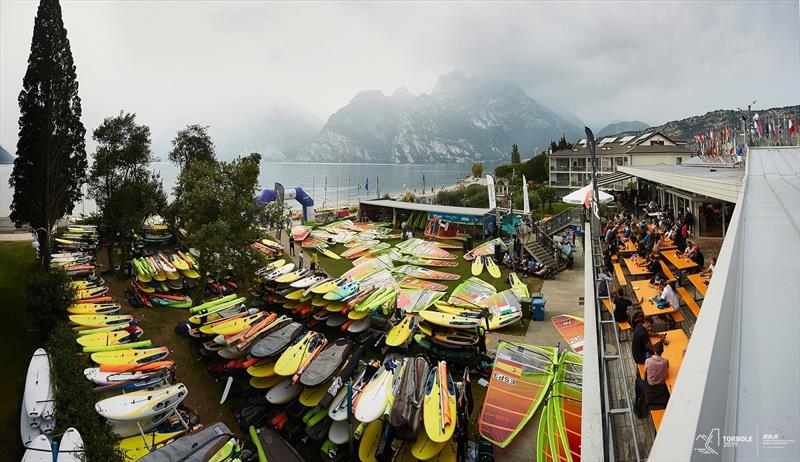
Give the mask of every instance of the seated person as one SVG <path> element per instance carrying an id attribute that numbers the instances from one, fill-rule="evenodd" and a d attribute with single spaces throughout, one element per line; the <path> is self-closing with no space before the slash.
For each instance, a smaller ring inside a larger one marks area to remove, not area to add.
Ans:
<path id="1" fill-rule="evenodd" d="M 512 258 L 510 254 L 508 253 L 507 252 L 503 258 L 502 263 L 502 265 L 505 267 L 510 267 L 512 262 Z"/>
<path id="2" fill-rule="evenodd" d="M 650 340 L 650 330 L 652 326 L 652 318 L 646 316 L 643 321 L 634 328 L 631 341 L 632 356 L 636 364 L 644 364 L 646 359 L 654 352 L 653 345 Z"/>
<path id="3" fill-rule="evenodd" d="M 645 393 L 645 401 L 649 409 L 663 409 L 666 405 L 670 396 L 666 382 L 669 366 L 669 361 L 663 357 L 664 346 L 664 342 L 659 342 L 654 345 L 653 355 L 645 360 L 645 378 L 646 382 Z"/>
<path id="4" fill-rule="evenodd" d="M 684 250 L 681 250 L 681 248 L 678 248 L 678 251 L 682 252 L 686 258 L 689 258 L 694 248 L 694 245 L 691 240 L 686 240 L 686 246 Z"/>
<path id="5" fill-rule="evenodd" d="M 644 240 L 640 240 L 637 245 L 636 255 L 640 256 L 638 257 L 646 258 L 647 254 L 649 253 L 647 248 L 647 244 Z"/>
<path id="6" fill-rule="evenodd" d="M 704 256 L 700 249 L 698 245 L 694 245 L 693 251 L 692 252 L 689 258 L 693 262 L 698 265 L 698 267 L 702 268 L 704 264 Z"/>
<path id="7" fill-rule="evenodd" d="M 658 298 L 659 300 L 668 302 L 671 307 L 675 310 L 678 310 L 680 306 L 680 302 L 671 282 L 666 282 L 661 284 L 661 293 Z"/>
<path id="8" fill-rule="evenodd" d="M 598 296 L 605 298 L 609 296 L 609 282 L 613 279 L 611 276 L 611 271 L 608 267 L 604 267 L 601 273 L 597 275 L 598 285 Z"/>
<path id="9" fill-rule="evenodd" d="M 624 290 L 620 287 L 615 293 L 613 300 L 614 305 L 614 309 L 613 313 L 615 321 L 619 323 L 624 322 L 629 322 L 629 314 L 628 309 L 632 306 L 640 306 L 640 302 L 633 302 L 625 298 L 624 297 Z"/>
<path id="10" fill-rule="evenodd" d="M 717 257 L 712 257 L 712 258 L 707 268 L 701 271 L 700 271 L 699 275 L 707 278 L 712 276 L 715 265 L 716 267 L 717 261 Z"/>
<path id="11" fill-rule="evenodd" d="M 648 282 L 649 286 L 655 288 L 661 289 L 662 284 L 666 283 L 668 280 L 665 274 L 662 272 L 660 266 Z"/>

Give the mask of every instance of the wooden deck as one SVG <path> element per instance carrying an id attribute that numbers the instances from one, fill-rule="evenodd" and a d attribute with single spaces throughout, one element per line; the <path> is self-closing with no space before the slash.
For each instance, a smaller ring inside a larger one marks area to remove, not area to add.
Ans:
<path id="1" fill-rule="evenodd" d="M 647 460 L 651 448 L 656 435 L 656 428 L 650 415 L 642 420 L 633 415 L 633 428 L 627 414 L 612 415 L 611 422 L 615 460 L 622 462 L 633 462 L 637 460 L 634 444 L 634 440 L 638 443 L 639 456 L 640 460 Z M 611 402 L 606 404 L 611 409 L 628 407 L 625 401 L 625 391 L 623 387 L 627 387 L 632 409 L 635 398 L 635 379 L 638 374 L 637 366 L 632 358 L 630 336 L 622 332 L 620 336 L 621 360 L 606 361 L 609 384 L 609 395 Z M 612 330 L 616 328 L 616 323 L 603 323 L 606 354 L 611 355 L 615 354 L 614 334 Z M 689 330 L 696 321 L 696 316 L 683 304 L 679 310 L 684 319 L 675 329 L 682 329 L 688 336 Z M 625 289 L 627 298 L 634 299 L 634 294 L 629 285 Z M 685 285 L 690 283 L 676 271 L 675 276 Z M 601 310 L 603 319 L 612 319 L 607 310 Z"/>

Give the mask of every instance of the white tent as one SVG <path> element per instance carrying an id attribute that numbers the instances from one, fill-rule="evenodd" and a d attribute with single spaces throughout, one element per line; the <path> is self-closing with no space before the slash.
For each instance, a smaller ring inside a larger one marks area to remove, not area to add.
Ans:
<path id="1" fill-rule="evenodd" d="M 562 201 L 569 204 L 585 204 L 588 195 L 591 200 L 592 192 L 592 185 L 590 184 L 563 197 Z M 614 196 L 599 190 L 599 202 L 602 204 L 614 201 Z"/>

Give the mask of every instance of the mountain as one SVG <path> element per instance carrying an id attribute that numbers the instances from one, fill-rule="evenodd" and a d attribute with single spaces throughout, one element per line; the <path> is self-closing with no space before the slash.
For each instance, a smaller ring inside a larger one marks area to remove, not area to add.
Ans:
<path id="1" fill-rule="evenodd" d="M 728 109 L 712 111 L 700 116 L 694 116 L 670 122 L 654 127 L 650 127 L 646 131 L 658 131 L 673 139 L 688 141 L 697 133 L 702 133 L 711 128 L 732 127 L 739 127 L 741 132 L 742 117 L 746 116 L 746 112 Z M 800 105 L 757 110 L 751 110 L 751 116 L 758 114 L 760 120 L 775 121 L 782 120 L 784 116 L 791 115 L 796 124 L 800 117 Z"/>
<path id="2" fill-rule="evenodd" d="M 0 146 L 0 164 L 13 164 L 14 160 L 14 156 L 11 155 L 4 147 Z"/>
<path id="3" fill-rule="evenodd" d="M 487 80 L 466 76 L 458 71 L 439 77 L 431 94 L 414 95 L 402 87 L 389 96 L 379 91 L 366 91 L 359 93 L 345 106 L 332 115 L 314 140 L 298 149 L 295 160 L 304 161 L 413 163 L 466 162 L 474 160 L 508 160 L 512 144 L 518 144 L 523 155 L 544 149 L 549 143 L 565 134 L 571 139 L 581 134 L 581 129 L 534 100 L 518 87 L 509 82 Z"/>
<path id="4" fill-rule="evenodd" d="M 619 122 L 611 123 L 600 130 L 596 135 L 597 137 L 619 134 L 633 132 L 638 132 L 648 128 L 650 125 L 644 122 L 638 121 L 621 121 Z"/>

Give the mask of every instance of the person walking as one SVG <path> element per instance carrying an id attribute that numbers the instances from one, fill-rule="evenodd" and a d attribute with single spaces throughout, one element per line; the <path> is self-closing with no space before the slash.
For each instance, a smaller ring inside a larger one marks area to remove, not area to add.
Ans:
<path id="1" fill-rule="evenodd" d="M 292 235 L 289 235 L 289 250 L 290 256 L 294 256 L 295 254 L 295 245 L 294 240 Z"/>

